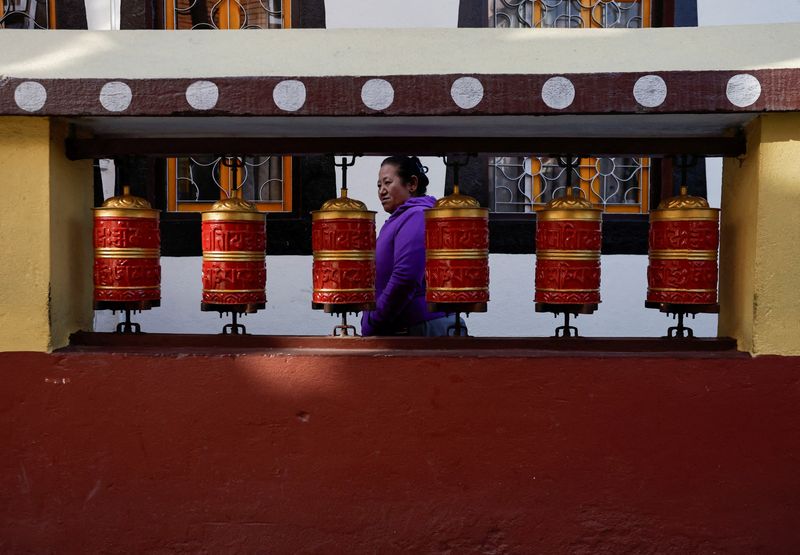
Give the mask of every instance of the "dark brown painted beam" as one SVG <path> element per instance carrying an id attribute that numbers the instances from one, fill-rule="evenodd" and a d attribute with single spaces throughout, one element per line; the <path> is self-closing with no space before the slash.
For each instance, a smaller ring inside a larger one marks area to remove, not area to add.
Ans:
<path id="1" fill-rule="evenodd" d="M 313 138 L 239 138 L 232 137 L 210 138 L 111 138 L 67 139 L 66 152 L 69 159 L 106 158 L 129 155 L 146 155 L 158 157 L 210 154 L 315 154 L 351 152 L 367 155 L 399 154 L 438 155 L 463 152 L 493 154 L 532 154 L 591 153 L 598 156 L 639 155 L 657 157 L 685 154 L 726 157 L 735 157 L 745 153 L 746 145 L 744 137 L 640 138 L 548 138 L 438 137 L 423 136 L 419 137 L 335 137 Z"/>

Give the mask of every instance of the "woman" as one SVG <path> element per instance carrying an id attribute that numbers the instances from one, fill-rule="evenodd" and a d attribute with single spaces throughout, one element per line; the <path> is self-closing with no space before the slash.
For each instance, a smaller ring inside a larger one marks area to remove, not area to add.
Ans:
<path id="1" fill-rule="evenodd" d="M 400 335 L 433 336 L 448 335 L 448 328 L 454 324 L 454 317 L 441 312 L 429 312 L 425 298 L 425 227 L 424 210 L 433 207 L 436 199 L 425 194 L 428 183 L 427 170 L 417 157 L 391 156 L 382 161 L 378 179 L 378 197 L 385 211 L 391 214 L 381 229 L 377 240 L 376 253 L 376 309 L 362 314 L 362 335 Z"/>

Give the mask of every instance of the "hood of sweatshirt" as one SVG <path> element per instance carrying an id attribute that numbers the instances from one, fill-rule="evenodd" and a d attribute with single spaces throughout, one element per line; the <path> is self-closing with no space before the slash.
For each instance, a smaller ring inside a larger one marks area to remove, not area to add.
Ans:
<path id="1" fill-rule="evenodd" d="M 422 196 L 412 197 L 400 206 L 391 214 L 387 220 L 387 223 L 397 218 L 412 207 L 421 206 L 424 208 L 432 208 L 435 204 L 437 198 L 427 195 Z"/>

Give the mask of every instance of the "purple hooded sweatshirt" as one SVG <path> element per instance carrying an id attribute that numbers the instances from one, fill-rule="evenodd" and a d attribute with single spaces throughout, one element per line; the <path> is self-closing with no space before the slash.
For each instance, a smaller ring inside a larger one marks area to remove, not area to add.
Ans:
<path id="1" fill-rule="evenodd" d="M 425 298 L 425 229 L 424 210 L 434 206 L 436 199 L 431 196 L 412 197 L 394 211 L 381 228 L 376 244 L 376 310 L 366 311 L 362 316 L 361 329 L 362 335 L 390 335 L 410 325 L 445 316 L 443 312 L 429 312 Z"/>

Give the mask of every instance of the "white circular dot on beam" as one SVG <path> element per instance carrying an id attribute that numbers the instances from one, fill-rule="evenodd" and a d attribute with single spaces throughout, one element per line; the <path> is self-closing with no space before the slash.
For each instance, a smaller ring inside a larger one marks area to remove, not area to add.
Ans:
<path id="1" fill-rule="evenodd" d="M 633 88 L 633 94 L 636 101 L 642 106 L 652 108 L 659 106 L 665 101 L 667 94 L 667 85 L 663 78 L 657 75 L 646 75 L 639 78 L 636 82 Z"/>
<path id="2" fill-rule="evenodd" d="M 570 80 L 564 77 L 558 76 L 549 79 L 545 82 L 542 88 L 541 95 L 544 102 L 548 107 L 561 110 L 568 107 L 573 103 L 575 96 L 575 90 L 574 86 Z"/>
<path id="3" fill-rule="evenodd" d="M 198 110 L 208 110 L 215 107 L 219 98 L 219 90 L 216 84 L 210 81 L 205 80 L 201 80 L 191 83 L 187 88 L 185 94 L 186 99 L 190 106 Z"/>
<path id="4" fill-rule="evenodd" d="M 102 106 L 107 110 L 113 112 L 120 112 L 126 110 L 130 105 L 132 98 L 132 91 L 128 85 L 119 81 L 113 81 L 104 84 L 100 92 L 99 99 Z"/>
<path id="5" fill-rule="evenodd" d="M 41 109 L 45 104 L 47 97 L 47 91 L 43 85 L 34 81 L 26 81 L 19 84 L 16 88 L 14 94 L 14 98 L 17 105 L 20 109 L 29 112 L 35 112 Z"/>
<path id="6" fill-rule="evenodd" d="M 362 102 L 369 108 L 375 110 L 383 110 L 391 106 L 394 100 L 394 90 L 391 83 L 383 79 L 370 79 L 362 86 L 361 93 Z"/>
<path id="7" fill-rule="evenodd" d="M 761 94 L 761 85 L 757 78 L 749 74 L 737 74 L 729 79 L 726 88 L 726 96 L 731 103 L 738 107 L 746 107 L 751 105 L 757 101 Z"/>
<path id="8" fill-rule="evenodd" d="M 273 100 L 278 108 L 284 111 L 293 112 L 302 108 L 306 100 L 306 88 L 303 82 L 296 80 L 285 80 L 278 83 L 273 90 Z"/>
<path id="9" fill-rule="evenodd" d="M 456 105 L 463 109 L 470 109 L 475 107 L 482 101 L 484 94 L 484 89 L 481 82 L 477 79 L 473 77 L 462 77 L 455 80 L 451 87 L 451 96 Z"/>

